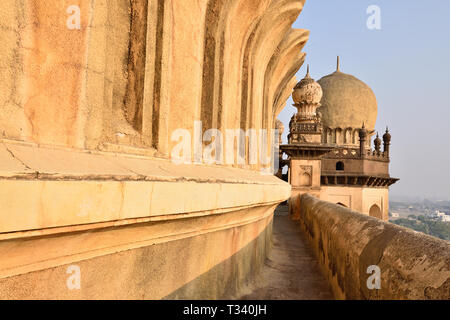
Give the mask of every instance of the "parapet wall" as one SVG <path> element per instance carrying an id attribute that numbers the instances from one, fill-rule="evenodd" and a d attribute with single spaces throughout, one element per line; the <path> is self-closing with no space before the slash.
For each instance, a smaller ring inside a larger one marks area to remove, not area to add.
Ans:
<path id="1" fill-rule="evenodd" d="M 322 201 L 307 194 L 303 194 L 300 199 L 300 223 L 310 241 L 336 297 L 340 299 L 450 299 L 450 243 L 445 241 L 361 214 L 328 202 Z M 378 266 L 381 271 L 380 275 L 381 283 L 380 289 L 368 289 L 368 282 L 373 283 L 374 278 L 368 279 L 375 273 L 367 271 L 370 266 Z"/>

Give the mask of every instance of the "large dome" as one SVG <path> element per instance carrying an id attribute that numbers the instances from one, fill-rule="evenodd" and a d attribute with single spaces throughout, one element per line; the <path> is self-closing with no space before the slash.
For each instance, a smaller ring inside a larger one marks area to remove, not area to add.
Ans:
<path id="1" fill-rule="evenodd" d="M 322 115 L 323 126 L 334 129 L 339 128 L 344 130 L 347 128 L 360 128 L 364 122 L 366 127 L 369 131 L 374 130 L 377 117 L 377 101 L 375 95 L 369 86 L 354 76 L 340 72 L 338 68 L 336 72 L 324 77 L 317 82 L 322 86 L 323 96 L 321 102 L 321 106 L 318 110 Z"/>

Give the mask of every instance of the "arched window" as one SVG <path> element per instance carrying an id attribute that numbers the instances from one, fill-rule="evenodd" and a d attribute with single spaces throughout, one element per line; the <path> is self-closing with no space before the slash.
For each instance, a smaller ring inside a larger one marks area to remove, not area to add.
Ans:
<path id="1" fill-rule="evenodd" d="M 326 143 L 331 144 L 333 143 L 333 133 L 331 129 L 329 128 L 327 128 L 326 131 Z"/>
<path id="2" fill-rule="evenodd" d="M 369 215 L 376 218 L 380 219 L 384 218 L 382 216 L 382 213 L 380 208 L 377 204 L 372 205 L 372 206 L 369 211 Z"/>
<path id="3" fill-rule="evenodd" d="M 359 144 L 359 132 L 358 130 L 354 130 L 353 135 L 353 144 Z"/>
<path id="4" fill-rule="evenodd" d="M 312 184 L 312 179 L 310 174 L 305 172 L 300 176 L 300 180 L 299 182 L 300 186 L 311 186 Z"/>
<path id="5" fill-rule="evenodd" d="M 341 161 L 340 161 L 336 163 L 336 171 L 344 171 L 344 163 Z"/>
<path id="6" fill-rule="evenodd" d="M 351 128 L 347 128 L 345 132 L 344 141 L 345 144 L 352 144 L 352 130 Z"/>
<path id="7" fill-rule="evenodd" d="M 337 128 L 336 130 L 335 128 L 335 143 L 338 144 L 342 144 L 344 143 L 344 139 L 343 132 L 341 128 Z"/>

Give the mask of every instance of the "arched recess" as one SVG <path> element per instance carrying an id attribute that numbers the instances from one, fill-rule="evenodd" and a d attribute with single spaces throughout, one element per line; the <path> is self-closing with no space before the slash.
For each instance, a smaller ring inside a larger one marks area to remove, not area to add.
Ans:
<path id="1" fill-rule="evenodd" d="M 211 128 L 225 128 L 260 129 L 262 121 L 257 124 L 256 118 L 265 119 L 266 123 L 272 123 L 271 118 L 273 111 L 262 116 L 262 106 L 267 93 L 264 89 L 266 70 L 269 63 L 274 56 L 296 55 L 292 59 L 300 58 L 294 67 L 290 66 L 281 66 L 277 69 L 278 64 L 274 62 L 272 72 L 287 73 L 278 75 L 285 84 L 294 86 L 293 76 L 302 63 L 303 54 L 298 54 L 302 46 L 298 46 L 299 31 L 283 42 L 290 33 L 290 28 L 303 7 L 304 0 L 209 0 L 206 7 L 204 33 L 202 88 L 200 114 L 204 130 Z M 259 107 L 252 109 L 253 104 Z M 277 84 L 275 80 L 273 87 Z"/>
<path id="2" fill-rule="evenodd" d="M 250 48 L 248 71 L 249 89 L 246 109 L 250 110 L 248 122 L 248 126 L 257 129 L 261 128 L 263 124 L 263 118 L 272 117 L 272 113 L 268 113 L 268 110 L 264 110 L 264 97 L 266 90 L 266 72 L 271 59 L 277 51 L 277 49 L 289 31 L 292 24 L 296 19 L 302 9 L 304 1 L 298 0 L 284 0 L 273 2 L 262 18 L 255 31 Z"/>
<path id="3" fill-rule="evenodd" d="M 267 88 L 264 103 L 264 109 L 267 110 L 268 116 L 264 120 L 263 127 L 270 128 L 269 123 L 271 120 L 275 120 L 281 110 L 277 110 L 278 102 L 286 103 L 286 100 L 279 100 L 286 91 L 291 95 L 293 87 L 287 87 L 288 83 L 294 78 L 296 73 L 304 63 L 305 53 L 301 52 L 309 37 L 309 31 L 301 29 L 291 29 L 280 44 L 277 51 L 271 59 L 265 77 L 265 87 Z"/>
<path id="4" fill-rule="evenodd" d="M 292 29 L 286 36 L 278 48 L 277 52 L 271 59 L 266 75 L 266 84 L 267 90 L 264 101 L 266 110 L 268 110 L 268 116 L 262 120 L 267 122 L 262 127 L 269 129 L 275 127 L 275 122 L 279 114 L 285 106 L 288 99 L 291 96 L 293 88 L 297 82 L 295 75 L 304 62 L 306 54 L 301 51 L 305 45 L 309 37 L 309 31 L 301 29 Z"/>
<path id="5" fill-rule="evenodd" d="M 252 35 L 252 33 L 271 1 L 267 0 L 208 0 L 205 23 L 205 35 L 203 69 L 203 86 L 201 104 L 201 117 L 204 130 L 223 127 L 232 128 L 244 127 L 240 125 L 241 111 L 241 96 L 246 84 L 242 72 L 245 61 L 245 52 L 248 40 Z"/>
<path id="6" fill-rule="evenodd" d="M 103 70 L 99 70 L 97 63 L 91 64 L 87 71 L 86 90 L 86 104 L 93 107 L 89 112 L 83 111 L 90 116 L 85 125 L 92 142 L 105 142 L 142 147 L 152 147 L 159 148 L 164 147 L 160 136 L 165 137 L 167 133 L 168 111 L 168 103 L 161 101 L 161 97 L 169 95 L 162 93 L 163 80 L 162 65 L 167 64 L 168 52 L 167 38 L 160 35 L 170 32 L 166 27 L 172 24 L 167 17 L 165 0 L 107 0 L 105 1 L 92 1 L 93 14 L 91 18 L 95 28 L 89 28 L 92 35 L 89 39 L 89 56 L 95 57 L 94 61 L 104 61 Z M 104 91 L 99 95 L 98 85 L 91 83 L 99 81 L 99 74 L 103 74 L 105 78 L 101 87 Z M 103 118 L 103 127 L 98 127 L 98 121 Z"/>
<path id="7" fill-rule="evenodd" d="M 352 140 L 353 139 L 352 128 L 349 128 L 345 129 L 344 139 L 344 143 L 347 144 L 351 144 L 353 143 Z"/>
<path id="8" fill-rule="evenodd" d="M 379 219 L 383 219 L 382 214 L 380 207 L 376 204 L 374 204 L 370 207 L 369 214 L 371 216 Z"/>
<path id="9" fill-rule="evenodd" d="M 301 186 L 311 186 L 312 184 L 312 179 L 310 174 L 306 172 L 305 172 L 300 175 L 299 184 Z"/>
<path id="10" fill-rule="evenodd" d="M 330 128 L 328 128 L 326 129 L 327 133 L 327 143 L 330 144 L 334 143 L 333 140 L 333 130 Z"/>
<path id="11" fill-rule="evenodd" d="M 222 90 L 221 81 L 221 74 L 223 69 L 220 64 L 222 54 L 221 49 L 224 47 L 219 26 L 225 11 L 224 7 L 227 4 L 222 0 L 210 0 L 207 5 L 204 32 L 203 66 L 202 83 L 201 112 L 200 118 L 202 122 L 203 131 L 213 128 L 219 129 L 218 121 L 220 122 L 220 108 L 221 102 L 219 101 L 220 91 Z"/>
<path id="12" fill-rule="evenodd" d="M 340 128 L 336 128 L 335 131 L 335 143 L 339 145 L 343 144 L 344 139 L 343 138 L 342 129 Z"/>
<path id="13" fill-rule="evenodd" d="M 73 31 L 54 21 L 63 21 L 67 7 L 64 1 L 57 1 L 51 6 L 42 1 L 22 1 L 12 10 L 7 10 L 4 16 L 10 25 L 0 33 L 7 32 L 18 36 L 4 48 L 5 58 L 13 57 L 14 61 L 5 61 L 4 65 L 12 68 L 6 74 L 17 68 L 11 89 L 20 85 L 27 89 L 10 91 L 7 82 L 0 98 L 2 113 L 0 117 L 0 125 L 8 138 L 31 140 L 38 143 L 90 149 L 98 148 L 100 142 L 111 142 L 113 132 L 112 125 L 117 107 L 121 116 L 117 118 L 127 125 L 132 133 L 136 131 L 127 122 L 124 115 L 124 100 L 127 90 L 127 74 L 130 36 L 130 13 L 133 9 L 130 0 L 105 0 L 101 1 L 84 1 L 84 5 L 80 6 L 81 29 Z M 9 123 L 14 123 L 13 127 L 2 125 L 6 114 Z M 4 94 L 8 96 L 7 101 L 3 100 Z M 141 1 L 144 7 L 147 1 Z"/>
<path id="14" fill-rule="evenodd" d="M 222 125 L 229 128 L 239 128 L 246 129 L 247 110 L 242 102 L 247 100 L 243 96 L 248 94 L 248 66 L 249 48 L 258 26 L 265 12 L 271 3 L 271 0 L 233 0 L 227 2 L 226 19 L 223 20 L 223 26 L 219 28 L 225 43 L 223 47 L 222 54 L 223 68 L 228 71 L 221 76 L 222 84 L 226 85 L 227 90 L 218 95 L 221 102 L 221 117 Z"/>
<path id="15" fill-rule="evenodd" d="M 249 39 L 248 56 L 248 67 L 243 70 L 247 72 L 248 89 L 246 93 L 246 99 L 241 107 L 247 109 L 246 127 L 258 130 L 264 128 L 270 131 L 274 123 L 272 102 L 269 110 L 268 106 L 270 102 L 266 96 L 269 91 L 270 85 L 267 81 L 267 71 L 273 58 L 278 52 L 283 41 L 290 31 L 292 23 L 296 20 L 304 4 L 304 0 L 284 0 L 280 1 L 274 1 L 264 14 L 257 26 L 253 36 Z M 289 84 L 293 83 L 292 78 L 286 77 Z M 270 142 L 265 150 L 270 150 Z"/>
<path id="16" fill-rule="evenodd" d="M 144 76 L 146 68 L 147 44 L 146 38 L 147 32 L 148 5 L 151 0 L 106 0 L 104 1 L 91 1 L 90 11 L 88 16 L 89 24 L 87 29 L 86 46 L 87 66 L 83 76 L 81 106 L 78 110 L 77 121 L 77 141 L 84 140 L 84 147 L 89 149 L 94 148 L 103 148 L 105 143 L 120 144 L 138 146 L 151 146 L 151 139 L 144 141 L 142 137 L 144 106 Z"/>
<path id="17" fill-rule="evenodd" d="M 155 97 L 153 121 L 155 132 L 158 136 L 154 140 L 160 153 L 168 155 L 176 143 L 170 139 L 172 133 L 179 128 L 188 129 L 193 135 L 194 131 L 194 122 L 201 119 L 202 103 L 204 84 L 216 81 L 214 73 L 205 76 L 204 62 L 205 46 L 206 39 L 210 38 L 213 42 L 217 41 L 216 32 L 207 33 L 205 27 L 212 27 L 221 16 L 221 9 L 208 8 L 208 1 L 197 1 L 195 6 L 189 1 L 163 0 L 153 0 L 152 2 L 162 18 L 158 25 L 158 30 L 157 39 L 161 39 L 161 44 L 154 47 L 157 52 L 157 57 L 156 61 L 160 71 L 154 74 L 159 77 L 155 83 Z M 218 58 L 214 53 L 211 49 L 212 56 Z M 226 1 L 220 0 L 218 5 Z M 210 19 L 208 24 L 205 19 Z"/>
<path id="18" fill-rule="evenodd" d="M 287 81 L 284 87 L 280 85 L 280 89 L 276 91 L 279 93 L 275 96 L 274 105 L 275 112 L 274 117 L 276 119 L 285 106 L 287 101 L 292 94 L 293 89 L 297 83 L 298 82 L 297 78 L 294 76 L 289 80 Z M 303 64 L 305 59 L 306 54 L 303 54 L 303 55 L 300 61 L 302 65 Z"/>
<path id="19" fill-rule="evenodd" d="M 353 132 L 353 144 L 359 144 L 359 130 L 357 129 L 356 128 Z"/>

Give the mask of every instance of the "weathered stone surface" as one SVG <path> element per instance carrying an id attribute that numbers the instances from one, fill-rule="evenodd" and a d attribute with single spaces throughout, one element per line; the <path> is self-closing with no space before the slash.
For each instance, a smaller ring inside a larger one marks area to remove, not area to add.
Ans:
<path id="1" fill-rule="evenodd" d="M 239 294 L 242 284 L 257 273 L 263 262 L 270 246 L 272 214 L 275 206 L 267 206 L 252 210 L 240 210 L 221 215 L 212 215 L 208 217 L 179 219 L 162 223 L 141 223 L 128 226 L 119 226 L 82 232 L 33 238 L 25 240 L 19 239 L 0 242 L 1 255 L 10 257 L 0 261 L 0 299 L 202 299 L 219 299 L 227 296 Z M 70 274 L 67 273 L 68 267 L 74 265 L 80 267 L 81 283 L 81 290 L 69 290 L 67 284 Z"/>
<path id="2" fill-rule="evenodd" d="M 266 254 L 274 206 L 290 197 L 290 186 L 275 177 L 260 174 L 261 162 L 250 163 L 251 150 L 245 148 L 245 164 L 175 164 L 170 161 L 171 151 L 179 142 L 171 136 L 178 129 L 185 129 L 194 140 L 194 122 L 202 121 L 203 131 L 210 129 L 273 130 L 276 117 L 295 83 L 294 75 L 303 63 L 304 53 L 300 53 L 310 34 L 305 30 L 292 30 L 291 26 L 303 8 L 304 0 L 209 0 L 189 1 L 167 0 L 63 0 L 55 2 L 36 0 L 15 1 L 5 0 L 0 13 L 0 106 L 0 255 L 10 257 L 0 261 L 0 297 L 11 298 L 215 298 L 223 296 L 228 289 L 236 291 L 252 270 L 257 270 Z M 67 264 L 80 264 L 86 281 L 79 292 L 70 292 L 65 285 Z M 79 29 L 68 29 L 69 6 L 79 6 L 81 22 Z M 268 143 L 259 144 L 256 154 L 271 147 L 270 138 Z M 192 139 L 189 143 L 193 156 L 195 145 Z M 234 145 L 224 152 L 236 153 Z"/>
<path id="3" fill-rule="evenodd" d="M 300 224 L 306 233 L 322 266 L 324 272 L 332 286 L 335 296 L 339 298 L 352 299 L 450 299 L 450 243 L 424 234 L 351 211 L 341 206 L 326 202 L 306 194 L 301 196 L 299 217 Z M 368 290 L 367 280 L 371 274 L 367 274 L 367 267 L 377 265 L 381 270 L 381 289 Z"/>
<path id="4" fill-rule="evenodd" d="M 339 128 L 342 130 L 349 128 L 355 129 L 361 127 L 364 121 L 369 131 L 374 130 L 377 118 L 378 109 L 375 95 L 369 86 L 354 76 L 338 71 L 319 79 L 318 82 L 321 86 L 324 94 L 321 103 L 322 105 L 319 110 L 322 114 L 324 127 L 334 129 Z"/>
<path id="5" fill-rule="evenodd" d="M 168 156 L 175 143 L 170 138 L 174 130 L 184 128 L 193 133 L 194 120 L 202 120 L 204 129 L 272 129 L 276 118 L 292 89 L 296 72 L 303 63 L 304 55 L 301 51 L 309 36 L 307 30 L 292 30 L 291 26 L 303 8 L 304 0 L 202 0 L 197 2 L 165 0 L 100 0 L 60 1 L 56 4 L 33 0 L 20 2 L 7 0 L 3 5 L 1 27 L 3 47 L 0 57 L 1 85 L 0 104 L 5 107 L 0 116 L 1 135 L 5 138 L 31 142 L 93 150 L 104 149 L 107 143 L 155 149 L 162 155 Z M 65 11 L 71 5 L 79 5 L 82 28 L 73 30 L 67 29 L 67 20 L 71 15 Z M 124 147 L 121 152 L 133 152 Z"/>
<path id="6" fill-rule="evenodd" d="M 287 206 L 281 204 L 275 211 L 273 226 L 273 246 L 262 268 L 261 273 L 256 276 L 243 291 L 239 299 L 254 300 L 327 300 L 333 299 L 333 295 L 326 279 L 321 272 L 318 261 L 314 256 L 312 249 L 298 224 L 290 219 Z"/>
<path id="7" fill-rule="evenodd" d="M 0 144 L 9 150 L 6 154 L 7 158 L 0 165 L 0 172 L 15 172 L 15 175 L 5 175 L 0 178 L 0 204 L 9 214 L 0 215 L 0 233 L 38 230 L 56 233 L 61 226 L 76 231 L 78 225 L 116 221 L 121 221 L 125 224 L 134 223 L 132 219 L 181 214 L 188 215 L 205 215 L 237 208 L 274 203 L 290 196 L 290 186 L 272 175 L 264 175 L 243 169 L 195 165 L 178 165 L 166 160 L 116 154 L 77 152 L 60 149 L 39 148 L 28 145 L 14 145 L 10 143 Z"/>

